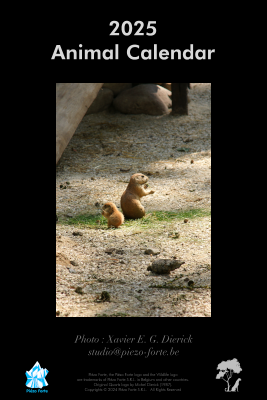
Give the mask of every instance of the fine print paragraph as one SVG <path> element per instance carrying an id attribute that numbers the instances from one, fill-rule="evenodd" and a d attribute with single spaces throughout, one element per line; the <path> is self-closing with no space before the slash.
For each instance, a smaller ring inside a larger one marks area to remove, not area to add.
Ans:
<path id="1" fill-rule="evenodd" d="M 84 390 L 88 392 L 149 392 L 153 391 L 162 392 L 181 392 L 183 387 L 189 380 L 181 377 L 176 373 L 163 372 L 161 373 L 136 373 L 88 373 L 87 378 L 78 378 L 76 381 L 86 383 Z"/>

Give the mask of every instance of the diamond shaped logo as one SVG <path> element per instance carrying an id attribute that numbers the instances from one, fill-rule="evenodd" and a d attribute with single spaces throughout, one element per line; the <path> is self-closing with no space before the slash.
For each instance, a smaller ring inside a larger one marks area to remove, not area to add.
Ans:
<path id="1" fill-rule="evenodd" d="M 26 375 L 27 379 L 26 386 L 30 388 L 41 388 L 45 386 L 49 386 L 45 378 L 49 371 L 46 369 L 41 368 L 41 367 L 38 361 L 35 364 L 30 371 L 26 371 Z"/>

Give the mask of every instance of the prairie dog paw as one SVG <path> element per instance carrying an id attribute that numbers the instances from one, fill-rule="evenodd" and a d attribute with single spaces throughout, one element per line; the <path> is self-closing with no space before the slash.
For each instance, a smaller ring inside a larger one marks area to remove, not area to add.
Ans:
<path id="1" fill-rule="evenodd" d="M 148 184 L 145 184 L 144 187 L 144 189 L 147 189 L 148 188 Z"/>
<path id="2" fill-rule="evenodd" d="M 156 191 L 152 190 L 151 189 L 150 194 L 154 194 L 155 192 Z"/>

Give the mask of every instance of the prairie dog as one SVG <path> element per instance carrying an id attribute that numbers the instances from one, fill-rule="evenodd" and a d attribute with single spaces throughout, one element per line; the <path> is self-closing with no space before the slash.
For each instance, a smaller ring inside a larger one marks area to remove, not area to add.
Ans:
<path id="1" fill-rule="evenodd" d="M 114 227 L 118 228 L 124 221 L 124 217 L 122 213 L 117 209 L 116 205 L 112 202 L 108 202 L 106 203 L 105 203 L 102 209 L 102 214 L 108 221 L 108 227 L 114 226 Z"/>
<path id="2" fill-rule="evenodd" d="M 140 201 L 141 197 L 154 193 L 154 190 L 146 190 L 148 186 L 146 183 L 149 179 L 148 177 L 140 173 L 136 173 L 131 176 L 130 181 L 126 189 L 122 195 L 121 200 L 121 206 L 123 213 L 126 218 L 136 219 L 145 216 L 145 210 Z"/>

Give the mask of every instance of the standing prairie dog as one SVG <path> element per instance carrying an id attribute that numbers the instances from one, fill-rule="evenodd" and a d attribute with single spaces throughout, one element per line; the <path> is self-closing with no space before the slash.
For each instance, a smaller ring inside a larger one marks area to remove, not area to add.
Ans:
<path id="1" fill-rule="evenodd" d="M 140 201 L 141 197 L 154 193 L 153 189 L 149 191 L 144 190 L 149 186 L 145 183 L 150 179 L 142 173 L 136 173 L 131 176 L 130 181 L 126 189 L 122 195 L 121 200 L 121 206 L 123 213 L 126 218 L 136 219 L 145 216 L 145 210 Z"/>
<path id="2" fill-rule="evenodd" d="M 105 203 L 102 209 L 102 214 L 108 221 L 108 227 L 114 226 L 114 227 L 118 228 L 124 221 L 124 217 L 122 213 L 117 209 L 116 205 L 112 202 L 108 202 L 106 203 Z"/>

